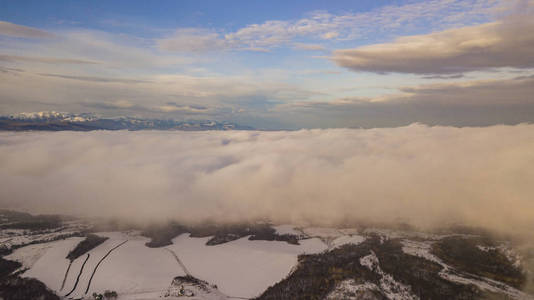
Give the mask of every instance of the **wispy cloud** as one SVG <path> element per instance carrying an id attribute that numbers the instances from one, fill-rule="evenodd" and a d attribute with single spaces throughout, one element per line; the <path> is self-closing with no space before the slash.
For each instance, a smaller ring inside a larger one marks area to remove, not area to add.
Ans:
<path id="1" fill-rule="evenodd" d="M 55 57 L 48 57 L 30 56 L 8 55 L 4 55 L 0 54 L 0 61 L 15 62 L 19 61 L 22 62 L 40 63 L 53 64 L 98 64 L 98 62 L 80 59 L 61 58 Z"/>
<path id="2" fill-rule="evenodd" d="M 98 113 L 129 114 L 140 114 L 150 117 L 178 118 L 184 115 L 193 113 L 200 114 L 221 114 L 212 116 L 218 119 L 243 109 L 248 109 L 255 112 L 262 111 L 278 103 L 295 99 L 308 99 L 310 92 L 293 85 L 268 78 L 245 75 L 241 76 L 194 76 L 157 74 L 135 78 L 86 76 L 74 74 L 44 73 L 26 71 L 21 73 L 9 72 L 0 72 L 0 111 L 7 113 L 16 113 L 33 106 L 33 110 L 52 110 L 59 106 L 64 110 L 75 112 L 93 111 Z"/>
<path id="3" fill-rule="evenodd" d="M 19 25 L 4 21 L 0 21 L 0 35 L 15 37 L 26 38 L 51 38 L 55 36 L 54 34 L 38 29 L 30 27 Z"/>
<path id="4" fill-rule="evenodd" d="M 448 75 L 448 74 L 446 75 L 431 75 L 425 76 L 422 78 L 427 79 L 457 79 L 462 78 L 465 76 L 462 74 L 452 74 Z"/>
<path id="5" fill-rule="evenodd" d="M 199 105 L 184 105 L 173 102 L 169 102 L 164 105 L 158 107 L 161 111 L 166 112 L 174 112 L 178 111 L 185 112 L 202 113 L 207 112 L 209 111 L 208 107 Z"/>
<path id="6" fill-rule="evenodd" d="M 331 101 L 304 101 L 277 105 L 274 109 L 278 117 L 312 127 L 380 127 L 401 126 L 416 122 L 433 125 L 472 126 L 485 126 L 493 124 L 516 124 L 524 122 L 533 122 L 534 106 L 534 77 L 520 77 L 522 78 L 475 81 L 435 84 L 429 84 L 413 87 L 402 87 L 399 92 L 384 96 L 367 98 L 359 97 L 352 97 L 342 98 Z"/>
<path id="7" fill-rule="evenodd" d="M 108 83 L 146 83 L 150 81 L 142 80 L 131 79 L 111 78 L 100 77 L 84 76 L 65 75 L 59 74 L 39 73 L 37 74 L 41 76 L 54 77 L 67 79 L 85 81 L 95 82 Z"/>
<path id="8" fill-rule="evenodd" d="M 499 3 L 493 0 L 472 0 L 466 1 L 454 0 L 442 1 L 434 0 L 407 4 L 400 6 L 392 5 L 379 8 L 369 12 L 359 13 L 333 14 L 323 11 L 311 12 L 305 17 L 295 20 L 269 20 L 262 23 L 248 25 L 233 32 L 219 33 L 203 29 L 179 29 L 172 35 L 159 40 L 159 45 L 164 49 L 174 51 L 188 51 L 212 49 L 238 49 L 245 50 L 253 48 L 270 48 L 288 45 L 301 39 L 324 40 L 347 40 L 364 39 L 379 34 L 393 36 L 421 30 L 454 27 L 485 22 L 492 18 L 492 13 Z"/>
<path id="9" fill-rule="evenodd" d="M 220 50 L 229 47 L 229 42 L 223 39 L 215 32 L 204 29 L 188 28 L 176 30 L 173 35 L 159 40 L 157 42 L 160 48 L 167 51 L 186 52 L 211 51 Z"/>
<path id="10" fill-rule="evenodd" d="M 325 47 L 319 44 L 300 43 L 294 43 L 293 46 L 295 49 L 313 51 L 324 51 L 326 50 Z"/>
<path id="11" fill-rule="evenodd" d="M 332 58 L 338 65 L 355 71 L 390 72 L 432 74 L 456 73 L 502 67 L 525 68 L 534 67 L 534 31 L 534 22 L 531 17 L 514 16 L 498 22 L 454 29 L 423 35 L 401 37 L 391 43 L 379 44 L 344 50 L 335 51 Z"/>

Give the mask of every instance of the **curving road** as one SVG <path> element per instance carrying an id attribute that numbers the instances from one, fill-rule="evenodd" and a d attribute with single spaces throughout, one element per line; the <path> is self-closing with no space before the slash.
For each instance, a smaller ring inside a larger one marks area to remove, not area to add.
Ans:
<path id="1" fill-rule="evenodd" d="M 166 250 L 170 252 L 174 257 L 183 270 L 186 275 L 192 276 L 188 269 L 186 267 L 173 250 L 168 248 L 163 248 Z"/>
<path id="2" fill-rule="evenodd" d="M 90 254 L 88 253 L 86 258 L 81 267 L 79 273 L 75 282 L 75 284 L 71 291 L 64 296 L 67 297 L 72 293 L 73 293 L 77 286 L 79 282 L 80 277 L 83 272 L 84 267 L 88 260 L 90 256 Z"/>
<path id="3" fill-rule="evenodd" d="M 179 258 L 177 254 L 171 249 L 167 248 L 163 248 L 166 250 L 173 255 L 173 256 L 181 267 L 184 272 L 186 275 L 194 277 L 189 271 L 183 263 Z M 218 292 L 222 294 L 229 299 L 245 299 L 247 300 L 251 298 L 238 297 L 234 296 L 229 296 L 223 293 L 219 290 Z"/>
<path id="4" fill-rule="evenodd" d="M 61 289 L 59 290 L 63 290 L 63 289 L 65 285 L 68 274 L 72 264 L 72 260 L 70 260 L 68 267 L 65 273 L 64 278 L 62 282 Z"/>
<path id="5" fill-rule="evenodd" d="M 113 251 L 127 242 L 129 240 L 125 240 L 125 241 L 119 244 L 113 248 L 108 251 L 100 260 L 95 267 L 92 273 L 87 286 L 85 293 L 86 294 L 88 293 L 92 280 L 99 266 L 111 253 Z"/>

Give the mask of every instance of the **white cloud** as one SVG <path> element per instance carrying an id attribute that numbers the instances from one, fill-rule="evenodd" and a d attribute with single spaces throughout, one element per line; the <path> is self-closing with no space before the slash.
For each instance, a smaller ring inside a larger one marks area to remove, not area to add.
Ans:
<path id="1" fill-rule="evenodd" d="M 72 65 L 70 69 L 77 68 L 84 76 L 100 77 L 104 74 L 116 74 L 123 70 L 127 70 L 128 77 L 132 70 L 162 68 L 169 68 L 191 64 L 194 60 L 182 55 L 158 52 L 152 49 L 153 41 L 122 34 L 108 33 L 100 31 L 75 29 L 54 32 L 56 38 L 50 39 L 41 39 L 37 41 L 31 40 L 12 39 L 2 45 L 0 61 L 6 61 L 22 69 L 39 70 L 40 73 L 63 73 L 66 69 L 66 64 Z M 73 66 L 78 64 L 87 66 Z M 46 68 L 41 64 L 47 64 Z"/>
<path id="2" fill-rule="evenodd" d="M 123 217 L 129 220 L 160 220 L 168 217 L 183 221 L 199 222 L 208 219 L 223 221 L 243 221 L 267 218 L 282 222 L 311 222 L 326 224 L 347 221 L 372 221 L 376 222 L 405 221 L 414 225 L 427 227 L 457 222 L 515 234 L 520 233 L 531 234 L 534 229 L 534 205 L 532 201 L 534 170 L 529 162 L 534 161 L 534 125 L 500 126 L 477 128 L 428 127 L 419 124 L 406 127 L 385 129 L 357 130 L 342 129 L 280 132 L 121 132 L 0 133 L 0 202 L 3 207 L 30 209 L 37 212 L 68 213 Z"/>
<path id="3" fill-rule="evenodd" d="M 158 44 L 161 49 L 169 51 L 186 52 L 212 51 L 216 50 L 220 50 L 228 47 L 228 43 L 217 34 L 217 33 L 203 29 L 187 28 L 176 30 L 172 36 L 158 40 Z"/>
<path id="4" fill-rule="evenodd" d="M 158 109 L 164 112 L 175 112 L 179 111 L 182 112 L 203 113 L 209 112 L 208 108 L 203 106 L 187 105 L 182 105 L 174 103 L 171 102 L 164 105 L 158 107 Z"/>
<path id="5" fill-rule="evenodd" d="M 180 29 L 173 35 L 159 40 L 159 44 L 162 49 L 174 51 L 186 51 L 222 49 L 235 49 L 246 50 L 258 48 L 264 49 L 286 45 L 299 40 L 308 39 L 321 41 L 326 40 L 351 40 L 376 36 L 377 34 L 388 35 L 405 34 L 412 31 L 455 27 L 483 22 L 491 19 L 493 10 L 498 7 L 499 2 L 494 0 L 450 0 L 444 1 L 434 0 L 411 3 L 399 6 L 395 5 L 386 6 L 367 12 L 338 14 L 337 15 L 322 11 L 312 12 L 305 17 L 295 20 L 270 20 L 257 24 L 250 24 L 235 31 L 222 35 L 203 29 Z"/>
<path id="6" fill-rule="evenodd" d="M 330 39 L 337 38 L 339 35 L 339 33 L 334 31 L 329 31 L 331 32 L 327 32 L 321 35 L 322 38 L 325 39 Z"/>

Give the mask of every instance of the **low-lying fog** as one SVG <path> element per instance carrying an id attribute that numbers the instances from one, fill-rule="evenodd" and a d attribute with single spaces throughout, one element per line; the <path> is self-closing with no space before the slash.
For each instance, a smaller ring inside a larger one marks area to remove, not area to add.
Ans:
<path id="1" fill-rule="evenodd" d="M 0 207 L 43 213 L 59 213 L 122 218 L 140 221 L 155 221 L 170 218 L 184 222 L 219 221 L 249 221 L 267 219 L 277 222 L 308 223 L 327 225 L 347 221 L 402 222 L 425 228 L 458 222 L 471 226 L 478 226 L 506 233 L 531 234 L 534 230 L 534 125 L 521 124 L 514 126 L 497 126 L 478 128 L 430 127 L 422 125 L 383 129 L 342 129 L 271 132 L 238 131 L 224 132 L 141 131 L 51 132 L 0 133 Z"/>

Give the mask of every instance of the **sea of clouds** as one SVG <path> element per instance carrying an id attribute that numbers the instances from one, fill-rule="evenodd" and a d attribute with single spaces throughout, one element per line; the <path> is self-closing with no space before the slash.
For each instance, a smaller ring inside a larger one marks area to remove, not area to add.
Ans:
<path id="1" fill-rule="evenodd" d="M 201 222 L 207 220 L 231 222 L 267 219 L 277 222 L 306 223 L 328 225 L 349 221 L 384 222 L 405 222 L 415 226 L 427 228 L 458 222 L 471 226 L 478 226 L 506 233 L 528 234 L 534 231 L 534 125 L 497 126 L 473 128 L 435 127 L 415 124 L 405 127 L 377 129 L 325 129 L 275 132 L 235 131 L 222 132 L 142 131 L 46 132 L 0 133 L 0 207 L 43 213 L 59 213 L 122 218 L 129 220 L 154 221 L 170 218 L 185 222 Z"/>

